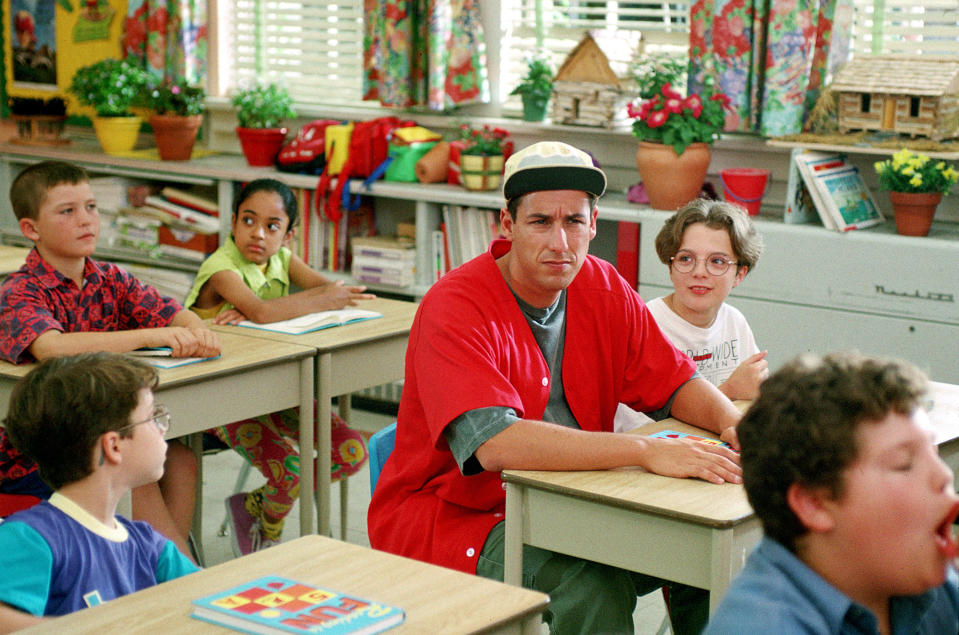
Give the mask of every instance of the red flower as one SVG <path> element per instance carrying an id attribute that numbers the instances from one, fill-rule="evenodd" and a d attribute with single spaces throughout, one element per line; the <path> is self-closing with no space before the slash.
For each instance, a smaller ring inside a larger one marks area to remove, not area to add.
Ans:
<path id="1" fill-rule="evenodd" d="M 673 89 L 672 88 L 670 83 L 665 83 L 661 89 L 662 95 L 668 99 L 682 99 L 682 95 L 678 92 Z"/>
<path id="2" fill-rule="evenodd" d="M 665 124 L 668 118 L 668 114 L 664 111 L 660 110 L 661 111 L 656 111 L 648 116 L 647 123 L 650 128 L 657 128 Z"/>
<path id="3" fill-rule="evenodd" d="M 679 113 L 683 110 L 684 103 L 681 97 L 671 97 L 666 100 L 664 108 L 667 111 L 673 113 Z"/>

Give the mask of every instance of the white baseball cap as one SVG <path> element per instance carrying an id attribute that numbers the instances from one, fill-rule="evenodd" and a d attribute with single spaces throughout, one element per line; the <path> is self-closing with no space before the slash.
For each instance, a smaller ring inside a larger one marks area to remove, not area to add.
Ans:
<path id="1" fill-rule="evenodd" d="M 603 196 L 606 186 L 606 177 L 602 170 L 595 166 L 592 157 L 585 152 L 563 142 L 546 141 L 533 144 L 511 155 L 505 164 L 503 186 L 503 196 L 508 201 L 529 192 L 552 190 L 580 190 L 597 197 Z"/>

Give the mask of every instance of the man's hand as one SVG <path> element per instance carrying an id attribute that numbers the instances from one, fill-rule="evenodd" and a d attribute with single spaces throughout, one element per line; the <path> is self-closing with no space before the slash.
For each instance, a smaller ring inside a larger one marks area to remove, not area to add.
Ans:
<path id="1" fill-rule="evenodd" d="M 730 483 L 742 483 L 742 471 L 737 454 L 728 448 L 689 439 L 675 439 L 649 438 L 648 458 L 643 464 L 648 471 L 665 476 L 684 478 L 699 478 L 715 484 Z"/>

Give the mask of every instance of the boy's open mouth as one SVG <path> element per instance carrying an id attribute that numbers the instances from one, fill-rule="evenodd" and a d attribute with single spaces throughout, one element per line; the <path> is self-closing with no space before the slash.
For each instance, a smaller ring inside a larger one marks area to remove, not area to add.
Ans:
<path id="1" fill-rule="evenodd" d="M 959 547 L 953 534 L 953 524 L 959 514 L 959 502 L 956 502 L 937 528 L 937 546 L 941 554 L 946 558 L 951 560 L 956 558 L 959 553 Z"/>

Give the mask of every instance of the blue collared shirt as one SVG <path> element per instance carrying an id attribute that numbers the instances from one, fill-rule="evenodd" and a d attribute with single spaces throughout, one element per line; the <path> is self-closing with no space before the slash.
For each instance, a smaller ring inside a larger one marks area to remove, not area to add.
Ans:
<path id="1" fill-rule="evenodd" d="M 745 633 L 809 634 L 862 635 L 879 633 L 877 620 L 871 611 L 856 603 L 827 582 L 777 541 L 765 536 L 748 559 L 743 571 L 734 581 L 706 629 L 704 635 L 723 635 Z M 950 568 L 945 584 L 918 595 L 892 598 L 890 606 L 892 631 L 894 635 L 950 635 L 959 631 L 959 590 L 955 571 Z"/>

